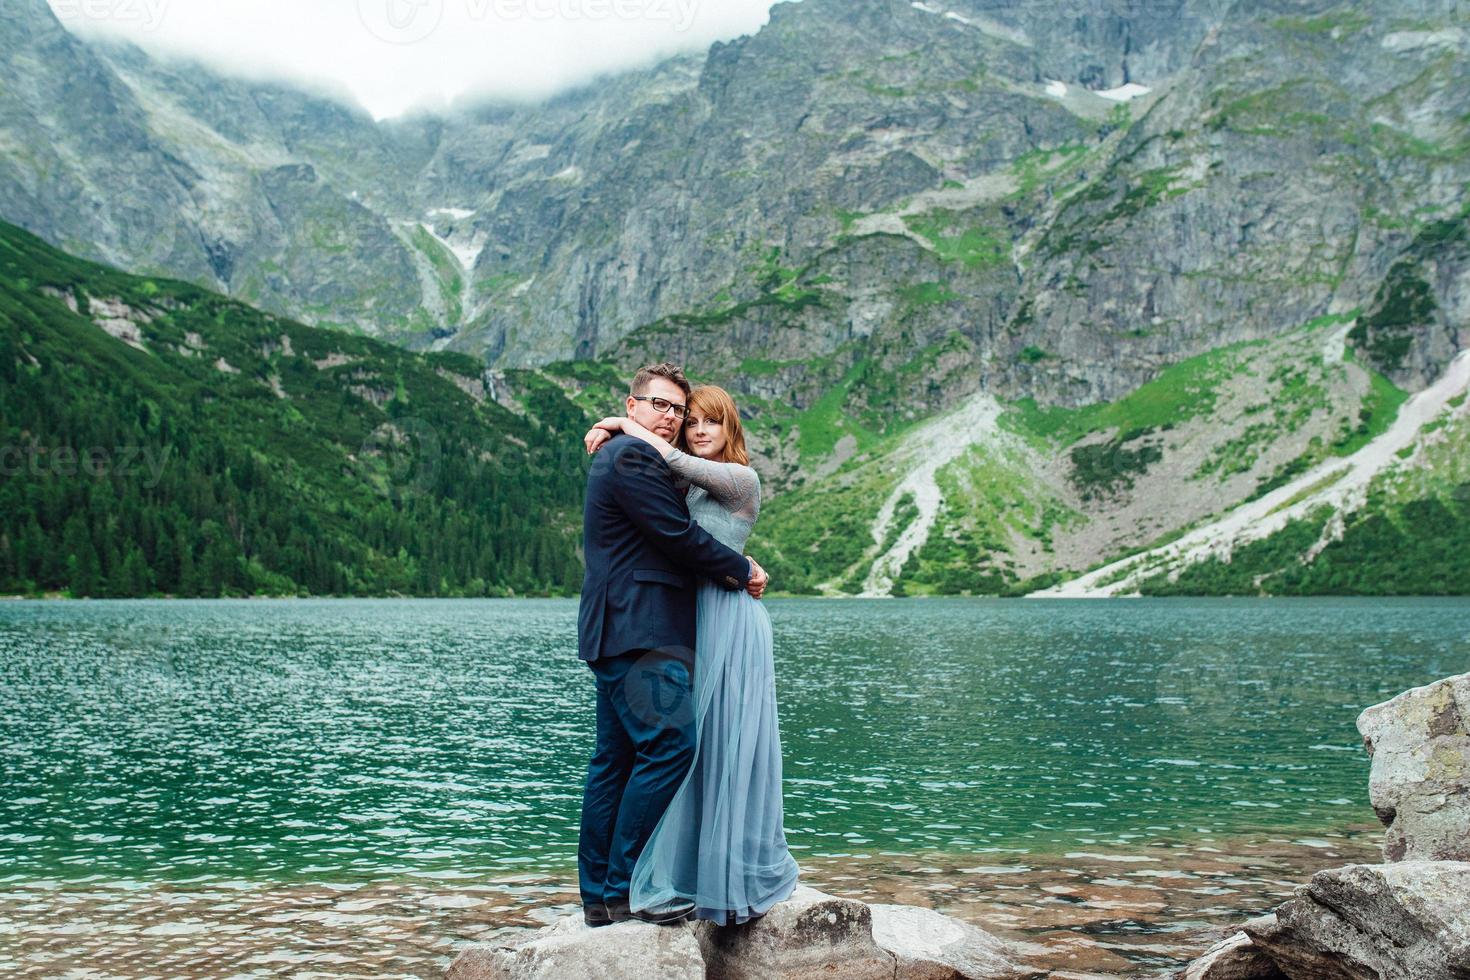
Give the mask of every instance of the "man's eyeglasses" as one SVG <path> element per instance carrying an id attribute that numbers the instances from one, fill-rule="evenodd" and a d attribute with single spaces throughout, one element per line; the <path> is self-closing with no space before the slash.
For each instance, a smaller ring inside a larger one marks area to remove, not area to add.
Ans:
<path id="1" fill-rule="evenodd" d="M 635 400 L 650 402 L 656 412 L 663 414 L 671 411 L 680 420 L 687 418 L 689 410 L 687 405 L 674 403 L 664 398 L 644 395 L 632 395 Z"/>

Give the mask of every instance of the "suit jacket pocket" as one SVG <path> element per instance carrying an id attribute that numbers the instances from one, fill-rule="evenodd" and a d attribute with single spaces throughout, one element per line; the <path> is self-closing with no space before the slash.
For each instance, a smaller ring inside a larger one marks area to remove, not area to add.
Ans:
<path id="1" fill-rule="evenodd" d="M 654 582 L 681 588 L 689 586 L 688 580 L 683 576 L 674 572 L 658 569 L 634 569 L 632 573 L 635 582 Z"/>

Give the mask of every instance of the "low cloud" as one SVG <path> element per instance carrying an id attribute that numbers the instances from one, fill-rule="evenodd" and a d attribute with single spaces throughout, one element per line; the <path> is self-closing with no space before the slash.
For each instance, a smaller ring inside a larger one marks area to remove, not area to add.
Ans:
<path id="1" fill-rule="evenodd" d="M 773 0 L 47 0 L 61 22 L 75 34 L 124 38 L 151 52 L 197 60 L 234 75 L 306 85 L 317 91 L 346 91 L 378 119 L 421 109 L 436 110 L 464 97 L 522 100 L 540 100 L 610 72 L 646 66 L 674 54 L 704 50 L 713 42 L 755 32 L 766 22 Z"/>

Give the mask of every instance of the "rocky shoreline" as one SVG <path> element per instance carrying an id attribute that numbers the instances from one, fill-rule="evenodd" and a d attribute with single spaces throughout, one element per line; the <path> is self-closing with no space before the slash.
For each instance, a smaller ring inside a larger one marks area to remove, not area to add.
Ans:
<path id="1" fill-rule="evenodd" d="M 855 980 L 942 980 L 979 976 L 1001 980 L 1040 980 L 1048 972 L 1016 963 L 1017 958 L 1041 950 L 1002 940 L 973 925 L 928 909 L 901 905 L 867 904 L 799 886 L 791 898 L 776 905 L 768 914 L 744 926 L 718 927 L 703 921 L 660 927 L 630 921 L 594 930 L 581 923 L 579 916 L 568 916 L 543 929 L 499 943 L 471 946 L 457 957 L 448 971 L 449 980 L 619 980 L 680 980 L 710 977 L 751 980 L 839 977 Z"/>
<path id="2" fill-rule="evenodd" d="M 1362 712 L 1356 723 L 1371 757 L 1370 800 L 1376 816 L 1388 829 L 1381 863 L 1355 863 L 1319 870 L 1276 910 L 1215 931 L 1219 941 L 1183 968 L 1145 975 L 1176 980 L 1329 980 L 1372 977 L 1387 980 L 1465 980 L 1470 974 L 1470 673 L 1413 689 Z M 634 922 L 591 931 L 572 913 L 546 926 L 463 947 L 448 969 L 451 980 L 529 980 L 543 978 L 636 978 L 640 980 L 839 977 L 944 980 L 967 978 L 1042 978 L 1086 980 L 1103 974 L 1057 967 L 1054 947 L 994 935 L 966 921 L 917 905 L 857 902 L 804 887 L 762 919 L 742 927 L 718 928 L 702 922 L 663 928 Z"/>
<path id="3" fill-rule="evenodd" d="M 1382 864 L 1352 864 L 1320 871 L 1274 912 L 1248 921 L 1183 970 L 1171 975 L 1176 980 L 1331 980 L 1338 978 L 1378 978 L 1384 980 L 1461 980 L 1470 977 L 1470 729 L 1470 674 L 1461 674 L 1410 690 L 1362 712 L 1356 723 L 1372 762 L 1369 784 L 1372 809 L 1387 828 Z"/>

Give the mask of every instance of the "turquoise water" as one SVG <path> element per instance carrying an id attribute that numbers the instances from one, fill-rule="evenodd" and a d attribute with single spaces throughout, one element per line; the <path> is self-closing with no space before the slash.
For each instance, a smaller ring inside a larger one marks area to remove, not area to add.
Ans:
<path id="1" fill-rule="evenodd" d="M 525 871 L 565 876 L 574 865 L 581 780 L 591 737 L 591 673 L 575 659 L 575 602 L 556 600 L 11 601 L 0 606 L 0 872 L 6 880 L 281 881 L 450 880 Z M 1470 668 L 1470 601 L 1454 599 L 1098 600 L 786 600 L 771 600 L 784 745 L 788 837 L 798 858 L 928 853 L 1049 853 L 1288 828 L 1305 833 L 1368 820 L 1367 760 L 1353 722 L 1361 709 L 1410 687 Z"/>

